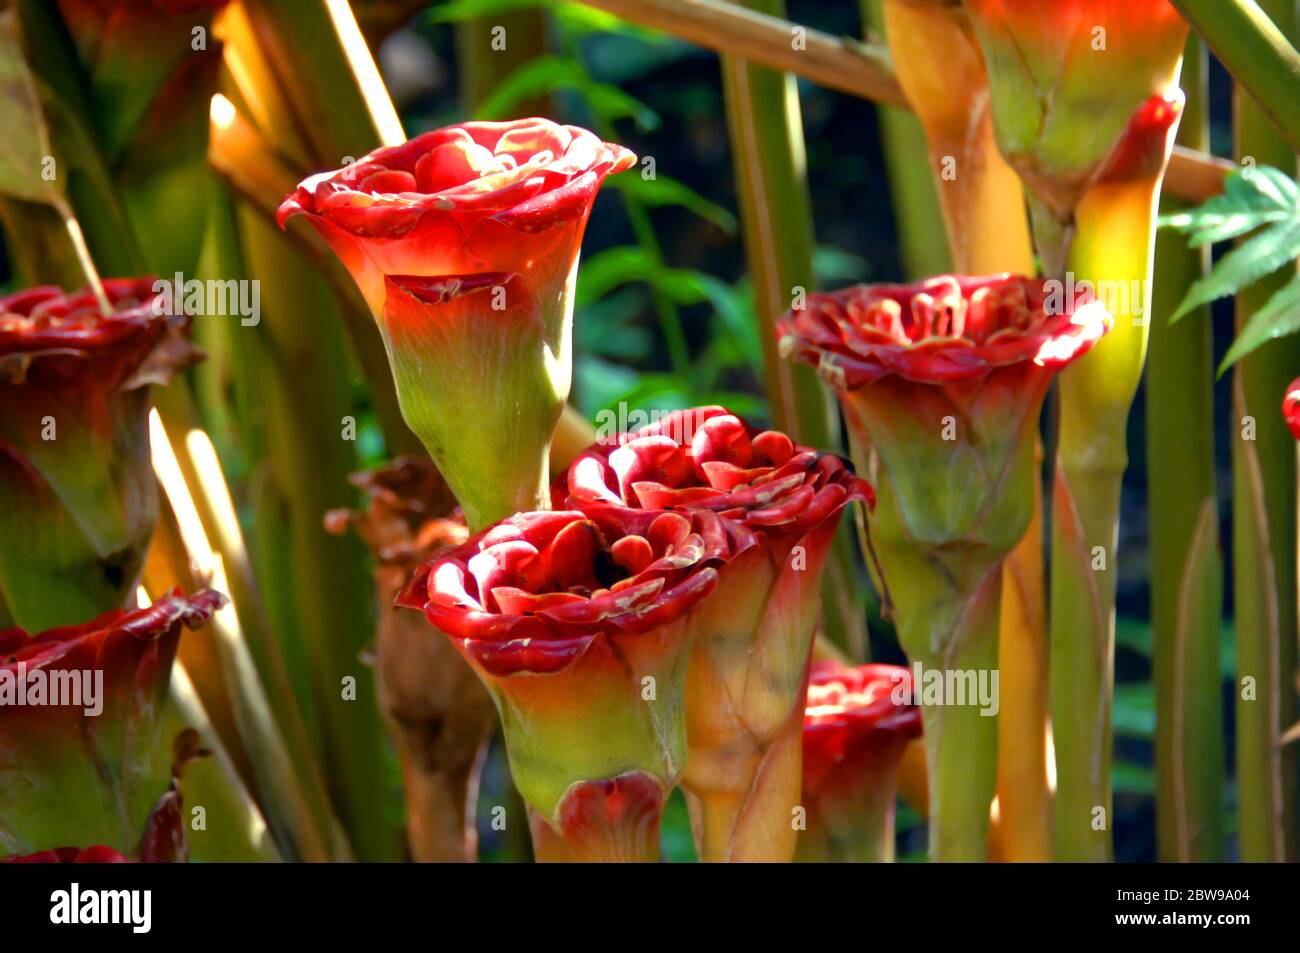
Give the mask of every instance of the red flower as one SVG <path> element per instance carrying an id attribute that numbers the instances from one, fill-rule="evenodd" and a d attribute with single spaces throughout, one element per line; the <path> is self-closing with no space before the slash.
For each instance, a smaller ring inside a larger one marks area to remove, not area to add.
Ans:
<path id="1" fill-rule="evenodd" d="M 769 836 L 771 830 L 790 831 L 788 816 L 798 800 L 800 715 L 820 592 L 820 577 L 842 509 L 856 499 L 874 504 L 871 487 L 835 456 L 795 445 L 788 436 L 774 431 L 759 432 L 720 406 L 672 413 L 654 425 L 601 442 L 578 457 L 552 493 L 568 491 L 567 504 L 591 515 L 670 511 L 714 514 L 751 532 L 757 541 L 721 569 L 717 593 L 696 614 L 686 705 L 690 756 L 683 782 L 700 832 L 701 856 L 709 860 L 760 859 L 788 860 L 794 849 L 793 830 L 788 838 Z"/>
<path id="2" fill-rule="evenodd" d="M 65 847 L 19 856 L 0 857 L 0 863 L 45 864 L 126 863 L 132 861 L 111 848 L 103 846 L 95 846 L 86 848 Z"/>
<path id="3" fill-rule="evenodd" d="M 1282 405 L 1283 414 L 1288 427 L 1295 438 L 1300 441 L 1300 378 L 1298 378 L 1289 386 Z"/>
<path id="4" fill-rule="evenodd" d="M 197 628 L 227 601 L 223 595 L 206 589 L 187 599 L 177 592 L 141 610 L 108 612 L 88 623 L 32 634 L 19 627 L 0 631 L 0 771 L 0 854 L 53 850 L 66 842 L 102 844 L 145 860 L 172 859 L 185 850 L 178 795 L 173 789 L 172 739 L 160 737 L 161 717 L 182 627 Z"/>
<path id="5" fill-rule="evenodd" d="M 581 129 L 536 118 L 505 123 L 469 123 L 429 132 L 399 146 L 379 149 L 350 166 L 306 179 L 279 207 L 280 224 L 300 214 L 326 239 L 358 282 L 385 337 L 404 415 L 444 474 L 475 531 L 504 516 L 544 506 L 547 447 L 570 387 L 572 289 L 580 243 L 594 198 L 605 176 L 632 166 L 634 155 Z"/>
<path id="6" fill-rule="evenodd" d="M 896 701 L 902 691 L 909 700 L 912 680 L 909 669 L 888 665 L 864 665 L 851 668 L 830 660 L 814 663 L 810 675 L 803 731 L 803 799 L 807 813 L 805 831 L 799 836 L 799 860 L 856 862 L 892 860 L 894 852 L 894 808 L 900 760 L 909 741 L 921 736 L 921 713 L 913 704 Z"/>
<path id="7" fill-rule="evenodd" d="M 398 603 L 419 609 L 460 648 L 494 695 L 502 719 L 513 777 L 527 803 L 563 842 L 567 857 L 594 860 L 652 859 L 656 855 L 659 812 L 686 761 L 682 695 L 691 611 L 715 589 L 719 566 L 755 544 L 745 528 L 706 512 L 681 513 L 610 510 L 589 515 L 570 511 L 521 513 L 493 526 L 422 567 Z"/>
<path id="8" fill-rule="evenodd" d="M 983 277 L 938 276 L 912 285 L 860 286 L 829 294 L 811 295 L 805 309 L 794 312 L 778 325 L 784 349 L 793 356 L 818 368 L 839 390 L 853 390 L 892 374 L 909 381 L 940 384 L 980 379 L 1004 367 L 1028 363 L 1044 369 L 1043 379 L 1085 353 L 1106 332 L 1110 321 L 1100 304 L 1089 304 L 1084 296 L 1066 303 L 1054 283 L 1006 275 Z"/>
<path id="9" fill-rule="evenodd" d="M 847 667 L 831 659 L 813 663 L 810 673 L 803 729 L 804 767 L 804 790 L 806 794 L 815 792 L 839 770 L 855 770 L 863 759 L 878 759 L 898 755 L 907 742 L 921 736 L 921 712 L 914 704 L 899 704 L 894 698 L 901 691 L 910 700 L 912 678 L 910 670 L 900 666 L 873 664 Z"/>
<path id="10" fill-rule="evenodd" d="M 618 655 L 610 640 L 631 639 L 680 618 L 716 586 L 717 566 L 752 544 L 752 538 L 742 529 L 707 514 L 636 512 L 587 514 L 570 510 L 516 514 L 421 567 L 398 602 L 406 607 L 422 609 L 433 624 L 453 638 L 471 661 L 492 675 L 552 674 L 566 669 L 596 646 L 612 665 Z"/>
<path id="11" fill-rule="evenodd" d="M 802 535 L 856 497 L 875 505 L 871 487 L 855 477 L 840 458 L 805 447 L 797 447 L 787 435 L 776 431 L 757 431 L 721 406 L 710 406 L 671 413 L 650 426 L 598 443 L 577 457 L 551 494 L 557 506 L 567 489 L 567 504 L 591 512 L 605 504 L 638 509 L 706 509 L 740 522 L 750 529 L 789 537 Z"/>
<path id="12" fill-rule="evenodd" d="M 94 616 L 106 608 L 122 605 L 134 586 L 157 514 L 156 485 L 150 461 L 147 422 L 150 384 L 167 382 L 175 370 L 192 362 L 197 352 L 184 340 L 185 320 L 158 312 L 152 278 L 109 280 L 103 287 L 115 313 L 101 316 L 94 296 L 88 290 L 66 295 L 54 287 L 33 288 L 0 298 L 0 494 L 11 502 L 0 511 L 0 537 L 25 540 L 23 547 L 0 550 L 0 623 L 42 628 Z"/>

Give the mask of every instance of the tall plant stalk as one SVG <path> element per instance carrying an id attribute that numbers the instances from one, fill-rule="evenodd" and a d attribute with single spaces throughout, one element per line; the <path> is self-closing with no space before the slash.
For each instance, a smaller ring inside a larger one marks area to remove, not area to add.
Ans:
<path id="1" fill-rule="evenodd" d="M 795 78 L 727 55 L 720 59 L 747 260 L 753 279 L 773 425 L 805 445 L 832 449 L 840 445 L 838 415 L 813 370 L 782 359 L 777 345 L 775 326 L 801 288 L 805 295 L 814 289 L 812 254 L 815 242 L 805 163 L 802 121 Z M 847 520 L 839 529 L 823 580 L 822 627 L 829 638 L 860 660 L 867 650 L 865 613 L 851 527 Z M 784 14 L 784 0 L 744 0 L 745 7 L 777 17 Z"/>
<path id="2" fill-rule="evenodd" d="M 1035 264 L 1021 181 L 997 150 L 988 102 L 988 84 L 981 53 L 962 12 L 949 9 L 918 7 L 899 0 L 883 0 L 883 20 L 898 76 L 923 129 L 954 268 L 961 274 L 980 275 L 1008 271 L 1020 274 L 1034 274 Z M 998 716 L 998 795 L 1002 854 L 1007 860 L 1040 861 L 1050 858 L 1050 797 L 1046 760 L 1048 681 L 1041 480 L 1034 480 L 1033 518 L 1024 539 L 1003 563 L 998 655 L 1004 701 Z M 948 67 L 937 74 L 929 64 L 942 61 Z"/>
<path id="3" fill-rule="evenodd" d="M 1157 851 L 1161 861 L 1214 861 L 1223 859 L 1224 764 L 1220 651 L 1223 569 L 1218 530 L 1213 399 L 1213 336 L 1208 307 L 1172 324 L 1168 321 L 1191 284 L 1205 273 L 1208 249 L 1190 249 L 1181 235 L 1163 231 L 1157 238 L 1146 389 L 1146 440 L 1156 712 L 1156 761 Z M 1197 38 L 1189 39 L 1180 82 L 1187 99 L 1177 141 L 1193 149 L 1208 149 L 1207 53 Z M 1167 197 L 1161 206 L 1170 212 L 1185 205 Z"/>
<path id="4" fill-rule="evenodd" d="M 1297 606 L 1296 569 L 1296 460 L 1294 442 L 1279 413 L 1279 399 L 1300 366 L 1300 338 L 1288 337 L 1268 343 L 1241 360 L 1234 369 L 1232 414 L 1234 603 L 1237 644 L 1236 725 L 1239 848 L 1241 860 L 1259 862 L 1294 859 L 1296 765 L 1294 751 L 1279 744 L 1280 735 L 1296 719 Z M 1294 175 L 1297 154 L 1240 84 L 1234 91 L 1236 154 L 1239 161 L 1273 165 Z M 1235 319 L 1238 331 L 1294 272 L 1293 264 L 1238 294 Z M 1292 0 L 1265 0 L 1260 6 L 1285 35 L 1295 38 L 1299 25 Z"/>
<path id="5" fill-rule="evenodd" d="M 877 109 L 899 251 L 905 278 L 911 280 L 952 271 L 953 259 L 946 239 L 936 182 L 926 165 L 915 160 L 927 147 L 924 131 L 912 111 L 897 106 L 880 104 Z M 864 26 L 868 32 L 883 35 L 885 28 L 883 9 L 884 0 L 859 0 Z"/>
<path id="6" fill-rule="evenodd" d="M 1294 47 L 1294 33 L 1289 31 L 1289 23 L 1294 20 L 1294 7 L 1265 0 L 1173 0 L 1174 4 L 1228 69 L 1241 88 L 1269 118 L 1293 151 L 1300 150 L 1300 55 Z"/>
<path id="7" fill-rule="evenodd" d="M 1152 274 L 1156 205 L 1164 162 L 1151 174 L 1099 182 L 1086 193 L 1075 209 L 1076 234 L 1067 256 L 1066 271 L 1101 288 L 1127 288 L 1110 303 L 1115 327 L 1095 350 L 1060 377 L 1060 426 L 1053 496 L 1051 571 L 1051 705 L 1058 778 L 1055 831 L 1058 860 L 1104 861 L 1112 858 L 1111 726 L 1117 551 L 1122 477 L 1127 466 L 1127 416 L 1141 376 L 1149 323 L 1144 302 Z"/>

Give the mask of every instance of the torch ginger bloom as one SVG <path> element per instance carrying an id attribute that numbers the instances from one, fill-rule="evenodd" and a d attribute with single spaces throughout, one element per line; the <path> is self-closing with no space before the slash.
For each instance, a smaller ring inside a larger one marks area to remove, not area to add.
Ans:
<path id="1" fill-rule="evenodd" d="M 226 602 L 224 595 L 205 589 L 186 599 L 178 591 L 141 610 L 108 612 L 89 622 L 33 634 L 21 628 L 0 630 L 0 791 L 0 855 L 59 850 L 68 843 L 96 844 L 144 861 L 184 860 L 186 848 L 179 797 L 173 786 L 173 739 L 162 737 L 161 717 L 182 627 L 199 628 Z"/>
<path id="2" fill-rule="evenodd" d="M 806 309 L 789 314 L 779 327 L 785 352 L 815 366 L 839 394 L 859 468 L 871 476 L 881 498 L 874 525 L 878 550 L 896 608 L 900 641 L 912 660 L 934 669 L 995 670 L 1002 561 L 1023 535 L 1032 516 L 1034 439 L 1041 405 L 1054 373 L 1091 349 L 1112 324 L 1108 312 L 1085 293 L 1065 301 L 1044 281 L 1002 275 L 979 278 L 942 276 L 912 285 L 863 286 L 810 297 Z M 997 725 L 972 706 L 923 708 L 930 780 L 931 855 L 936 859 L 979 859 L 984 856 L 989 812 L 996 776 Z"/>
<path id="3" fill-rule="evenodd" d="M 838 457 L 795 445 L 787 435 L 773 431 L 759 432 L 720 406 L 677 412 L 650 426 L 596 445 L 578 457 L 558 483 L 557 495 L 567 490 L 566 505 L 593 515 L 666 511 L 714 513 L 751 533 L 758 543 L 721 568 L 717 594 L 697 612 L 686 700 L 690 756 L 683 779 L 702 860 L 791 860 L 796 845 L 790 814 L 799 801 L 802 706 L 820 594 L 820 578 L 841 513 L 854 499 L 874 503 L 871 488 Z"/>
<path id="4" fill-rule="evenodd" d="M 800 834 L 797 859 L 806 862 L 876 862 L 894 860 L 894 810 L 899 762 L 909 741 L 922 735 L 920 709 L 898 699 L 911 699 L 911 673 L 904 667 L 874 664 L 848 667 L 830 659 L 812 664 L 803 723 L 803 804 L 807 812 L 805 830 Z"/>
<path id="5" fill-rule="evenodd" d="M 710 513 L 553 511 L 517 514 L 422 565 L 398 603 L 419 610 L 454 643 L 488 686 L 501 715 L 512 776 L 535 816 L 535 841 L 540 859 L 651 861 L 657 856 L 659 819 L 663 803 L 687 761 L 683 696 L 690 614 L 716 587 L 719 567 L 755 544 L 751 533 Z"/>
<path id="6" fill-rule="evenodd" d="M 474 122 L 429 132 L 399 146 L 381 148 L 345 168 L 308 177 L 279 207 L 280 224 L 303 215 L 340 257 L 364 294 L 383 332 L 404 417 L 424 443 L 461 504 L 472 531 L 513 513 L 545 507 L 548 445 L 570 388 L 572 295 L 581 240 L 596 193 L 606 176 L 631 167 L 635 155 L 576 127 L 557 125 L 542 118 L 500 123 Z"/>
<path id="7" fill-rule="evenodd" d="M 6 501 L 0 512 L 0 539 L 23 541 L 21 546 L 0 547 L 0 625 L 19 624 L 35 630 L 82 620 L 123 605 L 134 588 L 157 515 L 156 481 L 151 467 L 148 436 L 149 384 L 168 382 L 174 372 L 192 361 L 196 353 L 183 339 L 184 320 L 160 314 L 151 278 L 105 281 L 103 290 L 115 311 L 101 315 L 96 297 L 88 290 L 67 294 L 55 287 L 36 287 L 0 298 L 0 497 Z"/>

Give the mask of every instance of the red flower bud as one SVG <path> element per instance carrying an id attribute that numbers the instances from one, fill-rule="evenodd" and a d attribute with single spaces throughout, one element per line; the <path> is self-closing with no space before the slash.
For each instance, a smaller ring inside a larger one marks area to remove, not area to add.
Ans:
<path id="1" fill-rule="evenodd" d="M 899 762 L 909 741 L 921 735 L 921 711 L 910 703 L 912 675 L 908 669 L 889 665 L 845 666 L 830 660 L 812 664 L 803 725 L 803 800 L 807 815 L 806 830 L 800 835 L 798 859 L 805 861 L 880 861 L 893 859 L 894 807 Z"/>
<path id="2" fill-rule="evenodd" d="M 0 854 L 53 850 L 66 842 L 102 844 L 145 860 L 168 860 L 183 856 L 184 842 L 178 796 L 173 787 L 172 739 L 162 738 L 160 712 L 169 691 L 171 669 L 182 627 L 197 628 L 227 601 L 221 594 L 206 589 L 187 599 L 177 592 L 141 610 L 108 612 L 88 623 L 32 634 L 21 628 L 0 630 L 0 801 Z"/>
<path id="3" fill-rule="evenodd" d="M 160 313 L 152 278 L 105 281 L 104 290 L 115 311 L 103 316 L 89 290 L 67 295 L 53 287 L 33 288 L 0 298 L 0 494 L 10 502 L 0 513 L 0 537 L 24 540 L 24 546 L 0 550 L 0 623 L 42 628 L 95 616 L 106 608 L 122 605 L 135 585 L 157 514 L 156 483 L 150 461 L 147 422 L 150 384 L 167 382 L 174 371 L 192 362 L 198 352 L 184 340 L 185 320 Z"/>
<path id="4" fill-rule="evenodd" d="M 1296 378 L 1288 388 L 1282 406 L 1282 411 L 1288 427 L 1295 438 L 1300 441 L 1300 378 Z"/>
<path id="5" fill-rule="evenodd" d="M 757 542 L 720 569 L 717 593 L 695 614 L 692 664 L 687 679 L 687 715 L 690 756 L 684 780 L 694 812 L 703 817 L 701 852 L 706 859 L 790 859 L 794 837 L 745 839 L 746 824 L 789 831 L 788 814 L 798 800 L 799 720 L 820 593 L 819 578 L 842 510 L 855 499 L 874 505 L 873 490 L 838 457 L 795 445 L 789 437 L 776 431 L 759 432 L 720 406 L 675 412 L 651 426 L 601 442 L 580 455 L 553 488 L 553 498 L 568 493 L 565 504 L 592 515 L 665 511 L 714 513 L 752 533 Z M 753 795 L 760 773 L 772 780 L 761 797 Z"/>
<path id="6" fill-rule="evenodd" d="M 422 567 L 399 599 L 401 605 L 422 609 L 429 620 L 451 638 L 494 694 L 503 724 L 512 773 L 524 799 L 575 856 L 584 859 L 649 859 L 655 851 L 659 807 L 679 777 L 686 759 L 682 698 L 689 617 L 717 584 L 718 568 L 754 545 L 753 533 L 710 512 L 672 513 L 608 508 L 591 514 L 572 511 L 522 513 L 494 525 Z"/>

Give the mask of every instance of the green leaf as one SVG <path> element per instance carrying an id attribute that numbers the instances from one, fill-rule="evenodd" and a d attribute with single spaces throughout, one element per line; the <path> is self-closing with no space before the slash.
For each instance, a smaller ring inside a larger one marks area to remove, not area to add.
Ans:
<path id="1" fill-rule="evenodd" d="M 1232 345 L 1220 366 L 1219 371 L 1220 376 L 1236 362 L 1269 341 L 1300 331 L 1300 275 L 1296 275 L 1293 279 L 1275 293 L 1266 304 L 1253 314 Z"/>
<path id="2" fill-rule="evenodd" d="M 1294 182 L 1284 173 L 1272 167 L 1259 167 L 1250 172 L 1234 172 L 1226 179 L 1224 192 L 1197 208 L 1162 217 L 1159 224 L 1189 234 L 1189 245 L 1194 247 L 1239 237 L 1269 223 L 1288 220 L 1300 216 L 1300 195 Z"/>
<path id="3" fill-rule="evenodd" d="M 578 282 L 575 297 L 575 304 L 580 307 L 604 297 L 621 285 L 635 281 L 652 281 L 654 273 L 658 267 L 652 256 L 644 248 L 629 245 L 611 248 L 584 259 L 578 271 Z"/>
<path id="4" fill-rule="evenodd" d="M 1194 283 L 1170 321 L 1176 321 L 1194 309 L 1219 298 L 1235 294 L 1300 256 L 1300 217 L 1296 217 L 1268 228 L 1251 238 L 1223 257 L 1206 277 Z"/>
<path id="5" fill-rule="evenodd" d="M 607 187 L 619 189 L 646 207 L 655 208 L 670 206 L 683 207 L 704 219 L 711 222 L 729 234 L 734 234 L 737 228 L 737 220 L 729 210 L 707 199 L 680 181 L 661 175 L 649 180 L 636 174 L 611 177 L 608 181 Z"/>
<path id="6" fill-rule="evenodd" d="M 12 11 L 0 15 L 0 192 L 16 198 L 58 206 L 62 204 L 62 179 L 57 176 L 53 161 L 49 134 L 32 73 L 23 54 Z"/>

